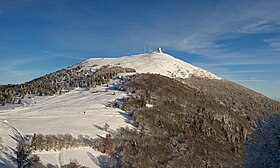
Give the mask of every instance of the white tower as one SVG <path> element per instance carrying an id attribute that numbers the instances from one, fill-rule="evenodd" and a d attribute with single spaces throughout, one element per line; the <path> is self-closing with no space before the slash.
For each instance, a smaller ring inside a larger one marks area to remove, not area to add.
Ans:
<path id="1" fill-rule="evenodd" d="M 158 53 L 163 53 L 161 48 L 159 48 L 155 51 Z"/>

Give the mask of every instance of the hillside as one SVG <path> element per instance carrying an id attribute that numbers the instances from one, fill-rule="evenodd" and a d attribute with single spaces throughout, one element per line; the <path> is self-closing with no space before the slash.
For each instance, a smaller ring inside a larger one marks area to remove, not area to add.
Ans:
<path id="1" fill-rule="evenodd" d="M 38 78 L 28 82 L 22 84 L 12 85 L 0 85 L 0 103 L 3 107 L 6 103 L 17 104 L 23 104 L 22 100 L 26 97 L 39 96 L 51 96 L 57 94 L 62 94 L 70 91 L 78 87 L 86 88 L 95 87 L 99 85 L 108 83 L 109 79 L 116 78 L 117 74 L 122 73 L 128 73 L 135 72 L 135 70 L 130 68 L 123 68 L 119 66 L 112 66 L 110 67 L 106 66 L 102 66 L 98 69 L 90 70 L 83 69 L 79 66 L 71 67 L 64 69 L 58 71 Z"/>
<path id="2" fill-rule="evenodd" d="M 192 88 L 204 93 L 209 96 L 217 102 L 226 107 L 231 109 L 231 111 L 238 113 L 238 115 L 246 117 L 248 121 L 257 119 L 254 117 L 260 115 L 266 116 L 265 115 L 270 115 L 270 111 L 267 111 L 267 108 L 274 109 L 278 106 L 276 106 L 280 102 L 273 101 L 269 98 L 263 95 L 245 87 L 236 83 L 224 79 L 220 80 L 215 80 L 203 78 L 190 78 L 188 79 L 180 79 L 180 81 Z"/>
<path id="3" fill-rule="evenodd" d="M 179 82 L 177 80 L 158 75 L 141 75 L 134 80 L 125 84 L 124 88 L 135 94 L 124 103 L 123 109 L 130 112 L 136 126 L 140 131 L 125 129 L 120 129 L 120 134 L 113 139 L 114 149 L 107 149 L 114 160 L 114 166 L 118 165 L 121 167 L 216 167 L 241 166 L 243 154 L 242 143 L 249 138 L 250 134 L 254 128 L 254 122 L 257 117 L 263 117 L 280 111 L 280 103 L 267 98 L 257 93 L 232 82 L 220 80 L 190 78 L 186 80 L 187 85 Z M 210 83 L 205 83 L 206 80 Z"/>
<path id="4" fill-rule="evenodd" d="M 174 78 L 202 77 L 214 79 L 220 79 L 219 77 L 207 71 L 175 58 L 167 54 L 160 52 L 152 52 L 154 53 L 141 54 L 116 58 L 93 58 L 85 60 L 75 65 L 46 75 L 22 84 L 10 85 L 4 85 L 0 86 L 0 105 L 4 106 L 6 103 L 17 104 L 22 104 L 22 99 L 26 96 L 34 95 L 41 96 L 48 96 L 65 93 L 78 87 L 94 87 L 101 84 L 107 83 L 111 79 L 117 76 L 117 74 L 124 73 L 154 73 L 163 75 Z"/>
<path id="5" fill-rule="evenodd" d="M 267 97 L 235 83 L 221 78 L 207 71 L 175 58 L 159 51 L 151 53 L 114 58 L 91 58 L 69 67 L 22 84 L 0 86 L 0 101 L 3 106 L 0 110 L 0 136 L 2 140 L 0 144 L 0 167 L 14 167 L 13 160 L 17 137 L 28 136 L 33 145 L 33 153 L 37 154 L 45 165 L 62 166 L 76 158 L 82 165 L 90 167 L 146 167 L 217 167 L 240 166 L 244 155 L 242 143 L 250 138 L 250 134 L 255 128 L 255 122 L 257 118 L 264 118 L 280 111 L 280 102 L 272 100 Z"/>
<path id="6" fill-rule="evenodd" d="M 123 115 L 125 112 L 118 108 L 114 107 L 114 104 L 128 96 L 127 93 L 118 89 L 119 83 L 119 79 L 111 80 L 110 83 L 94 87 L 89 89 L 81 88 L 77 88 L 61 95 L 47 96 L 36 96 L 30 100 L 29 106 L 24 107 L 20 107 L 13 109 L 0 111 L 0 126 L 4 125 L 6 129 L 0 129 L 0 136 L 3 141 L 3 145 L 7 147 L 8 151 L 2 151 L 14 157 L 13 150 L 16 146 L 16 139 L 11 138 L 19 134 L 15 130 L 20 132 L 24 135 L 29 135 L 33 136 L 34 134 L 53 135 L 60 136 L 64 134 L 69 134 L 76 138 L 81 135 L 93 139 L 103 136 L 112 131 L 120 127 L 130 126 Z M 43 163 L 61 166 L 70 162 L 70 160 L 77 159 L 82 165 L 90 167 L 98 167 L 99 163 L 97 157 L 104 155 L 90 147 L 79 146 L 72 149 L 53 150 L 33 151 L 39 155 Z M 7 161 L 13 163 L 10 157 L 3 154 L 1 149 L 0 151 L 1 158 L 0 161 L 0 166 L 15 167 L 12 165 L 6 165 Z M 105 123 L 109 125 L 108 131 L 104 130 Z M 7 132 L 7 128 L 13 130 Z M 92 140 L 91 145 L 95 144 Z"/>

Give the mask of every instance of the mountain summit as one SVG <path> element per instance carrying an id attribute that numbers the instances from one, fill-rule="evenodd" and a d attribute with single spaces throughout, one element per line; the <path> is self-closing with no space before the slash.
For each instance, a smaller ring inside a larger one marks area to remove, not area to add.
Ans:
<path id="1" fill-rule="evenodd" d="M 222 79 L 212 73 L 183 61 L 176 58 L 168 54 L 162 52 L 160 48 L 158 50 L 151 53 L 140 54 L 115 58 L 91 58 L 81 62 L 78 66 L 81 66 L 86 69 L 97 69 L 101 67 L 106 65 L 113 66 L 119 66 L 127 68 L 131 68 L 135 69 L 137 73 L 149 73 L 160 74 L 168 77 L 175 78 L 203 77 L 213 79 Z"/>

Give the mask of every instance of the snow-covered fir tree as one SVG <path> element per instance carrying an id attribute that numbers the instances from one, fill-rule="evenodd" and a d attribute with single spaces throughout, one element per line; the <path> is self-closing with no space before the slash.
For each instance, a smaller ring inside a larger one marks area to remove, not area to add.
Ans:
<path id="1" fill-rule="evenodd" d="M 246 158 L 244 162 L 244 167 L 251 168 L 275 167 L 280 167 L 280 114 L 275 115 L 277 116 L 271 117 L 270 117 L 264 121 L 260 120 L 257 121 L 257 129 L 253 132 L 251 140 L 247 141 L 245 144 Z"/>

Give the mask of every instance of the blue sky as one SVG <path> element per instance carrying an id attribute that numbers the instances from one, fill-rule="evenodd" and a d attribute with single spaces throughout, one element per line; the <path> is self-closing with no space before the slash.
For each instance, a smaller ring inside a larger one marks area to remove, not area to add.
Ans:
<path id="1" fill-rule="evenodd" d="M 143 52 L 143 46 L 154 48 L 161 47 L 167 53 L 208 70 L 224 78 L 234 81 L 271 97 L 280 97 L 280 2 L 276 0 L 244 0 L 240 1 L 232 0 L 148 0 L 29 0 L 0 0 L 0 84 L 17 83 L 23 82 L 68 66 L 90 57 L 113 57 Z"/>

